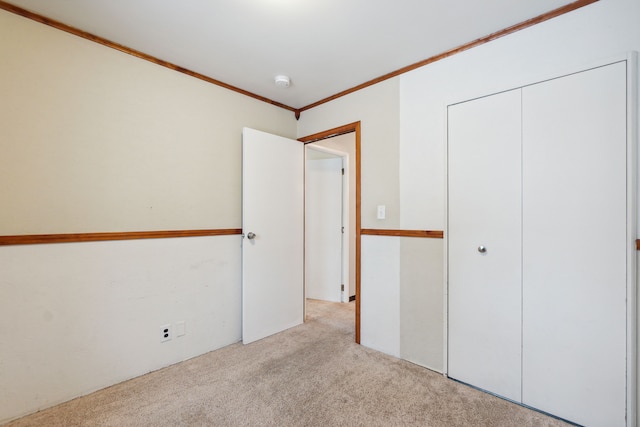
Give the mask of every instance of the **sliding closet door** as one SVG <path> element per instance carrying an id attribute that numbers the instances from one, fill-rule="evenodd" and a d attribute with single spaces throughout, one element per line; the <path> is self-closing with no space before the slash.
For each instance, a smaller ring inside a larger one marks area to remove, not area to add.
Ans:
<path id="1" fill-rule="evenodd" d="M 448 112 L 448 288 L 449 295 L 448 320 L 448 376 L 517 401 L 521 398 L 521 154 L 521 104 L 520 89 L 450 106 Z"/>
<path id="2" fill-rule="evenodd" d="M 626 311 L 627 162 L 626 154 L 626 66 L 623 62 L 523 88 L 523 403 L 572 421 L 591 426 L 625 425 Z"/>

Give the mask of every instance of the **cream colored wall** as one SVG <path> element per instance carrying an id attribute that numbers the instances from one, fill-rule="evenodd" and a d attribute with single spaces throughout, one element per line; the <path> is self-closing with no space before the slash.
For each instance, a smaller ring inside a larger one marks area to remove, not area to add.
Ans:
<path id="1" fill-rule="evenodd" d="M 0 182 L 4 183 L 0 198 L 0 234 L 27 234 L 81 232 L 227 228 L 240 227 L 240 195 L 241 127 L 246 126 L 288 137 L 295 137 L 296 126 L 293 113 L 134 57 L 0 10 L 0 130 Z"/>
<path id="2" fill-rule="evenodd" d="M 334 101 L 303 112 L 298 123 L 298 138 L 361 120 L 361 190 L 362 228 L 397 228 L 400 222 L 398 186 L 398 124 L 399 116 L 398 79 L 393 79 L 359 91 Z M 385 205 L 387 217 L 384 221 L 376 219 L 377 205 Z"/>
<path id="3" fill-rule="evenodd" d="M 0 235 L 19 234 L 217 228 L 241 227 L 241 130 L 245 126 L 294 138 L 297 124 L 292 113 L 0 10 Z M 168 239 L 16 246 L 0 246 L 0 423 L 235 342 L 241 339 L 241 236 Z M 161 326 L 186 323 L 186 335 L 161 344 Z"/>
<path id="4" fill-rule="evenodd" d="M 361 121 L 361 204 L 362 228 L 397 229 L 400 223 L 398 154 L 399 140 L 399 79 L 392 79 L 303 112 L 298 123 L 298 137 L 305 136 L 357 121 Z M 399 311 L 398 289 L 399 285 L 398 271 L 400 246 L 395 238 L 372 236 L 362 236 L 361 285 L 361 344 L 399 357 L 399 339 L 398 335 Z M 386 220 L 377 220 L 376 214 L 378 204 L 386 206 Z"/>
<path id="5" fill-rule="evenodd" d="M 399 328 L 397 332 L 400 341 L 399 356 L 414 363 L 438 371 L 442 370 L 444 354 L 443 350 L 444 332 L 442 321 L 444 313 L 444 302 L 442 292 L 444 279 L 443 270 L 444 260 L 443 239 L 401 238 L 400 244 L 399 313 Z"/>

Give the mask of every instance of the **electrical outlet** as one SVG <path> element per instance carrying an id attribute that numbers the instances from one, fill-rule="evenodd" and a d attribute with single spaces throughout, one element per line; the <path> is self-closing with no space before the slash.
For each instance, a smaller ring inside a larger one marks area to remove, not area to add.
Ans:
<path id="1" fill-rule="evenodd" d="M 185 325 L 185 321 L 180 321 L 175 323 L 175 333 L 176 337 L 180 337 L 185 335 L 186 333 Z"/>
<path id="2" fill-rule="evenodd" d="M 165 342 L 171 340 L 172 338 L 171 329 L 171 325 L 168 324 L 161 327 L 162 334 L 161 335 L 161 342 Z"/>

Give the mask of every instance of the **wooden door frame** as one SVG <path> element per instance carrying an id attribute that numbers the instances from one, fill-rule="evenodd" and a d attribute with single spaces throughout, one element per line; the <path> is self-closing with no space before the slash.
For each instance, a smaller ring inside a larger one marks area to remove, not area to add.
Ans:
<path id="1" fill-rule="evenodd" d="M 355 132 L 355 173 L 356 179 L 355 186 L 356 221 L 355 228 L 355 255 L 356 299 L 355 339 L 356 343 L 360 344 L 360 328 L 361 287 L 361 122 L 356 122 L 306 136 L 297 139 L 302 143 L 307 144 L 333 137 Z"/>

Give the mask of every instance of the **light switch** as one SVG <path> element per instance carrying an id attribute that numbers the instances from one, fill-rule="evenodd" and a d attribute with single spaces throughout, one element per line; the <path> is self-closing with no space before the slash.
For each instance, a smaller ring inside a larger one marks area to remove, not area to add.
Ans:
<path id="1" fill-rule="evenodd" d="M 179 337 L 183 336 L 186 334 L 185 325 L 185 321 L 180 321 L 176 323 L 176 329 L 175 327 L 176 336 Z"/>
<path id="2" fill-rule="evenodd" d="M 385 219 L 386 215 L 386 206 L 384 205 L 378 205 L 377 208 L 377 219 Z"/>

